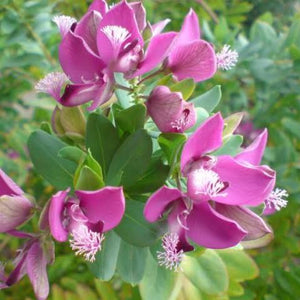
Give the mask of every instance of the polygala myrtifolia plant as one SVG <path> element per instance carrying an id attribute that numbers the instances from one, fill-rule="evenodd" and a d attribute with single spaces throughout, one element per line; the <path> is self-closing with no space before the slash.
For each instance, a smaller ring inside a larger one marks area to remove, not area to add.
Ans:
<path id="1" fill-rule="evenodd" d="M 209 115 L 221 99 L 220 87 L 216 86 L 204 94 L 189 100 L 197 83 L 212 77 L 218 69 L 228 70 L 236 64 L 239 55 L 227 45 L 217 54 L 212 45 L 201 38 L 197 15 L 191 10 L 186 16 L 180 32 L 162 32 L 170 20 L 163 20 L 153 25 L 146 21 L 145 9 L 140 2 L 121 2 L 109 7 L 104 0 L 95 0 L 79 21 L 67 16 L 57 16 L 53 18 L 60 31 L 62 38 L 59 48 L 59 59 L 63 72 L 50 73 L 36 85 L 37 91 L 50 94 L 57 102 L 50 125 L 45 124 L 31 135 L 28 142 L 29 153 L 36 171 L 58 190 L 42 209 L 13 182 L 4 172 L 0 171 L 0 231 L 24 240 L 24 245 L 14 261 L 14 269 L 8 276 L 2 266 L 0 272 L 0 289 L 14 285 L 27 273 L 38 299 L 46 299 L 49 292 L 46 266 L 54 262 L 54 241 L 61 243 L 68 242 L 76 255 L 82 255 L 95 275 L 104 280 L 110 280 L 116 271 L 123 280 L 134 284 L 139 283 L 142 297 L 147 299 L 147 284 L 160 284 L 161 299 L 166 299 L 171 280 L 175 276 L 190 281 L 189 285 L 206 294 L 223 294 L 228 288 L 226 265 L 231 255 L 241 257 L 243 248 L 264 247 L 272 238 L 272 230 L 258 214 L 272 214 L 286 205 L 287 191 L 275 188 L 276 172 L 260 163 L 267 143 L 267 130 L 262 131 L 247 148 L 241 148 L 242 137 L 234 133 L 242 118 L 242 113 L 234 114 L 224 119 L 220 113 Z M 31 233 L 20 231 L 19 226 L 41 210 L 37 232 Z M 229 279 L 236 284 L 254 275 Z M 213 270 L 218 273 L 215 284 L 207 284 L 213 275 Z M 237 246 L 236 249 L 218 251 L 202 249 L 222 249 Z M 94 112 L 89 114 L 81 105 Z M 200 276 L 208 276 L 206 281 Z M 245 254 L 243 260 L 249 260 Z"/>

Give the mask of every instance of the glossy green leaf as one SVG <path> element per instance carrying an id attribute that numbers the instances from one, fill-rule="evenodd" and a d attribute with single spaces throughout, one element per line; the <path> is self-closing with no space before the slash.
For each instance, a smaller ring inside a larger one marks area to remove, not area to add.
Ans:
<path id="1" fill-rule="evenodd" d="M 153 158 L 148 168 L 144 174 L 131 186 L 127 187 L 126 190 L 130 193 L 143 193 L 152 192 L 163 186 L 169 174 L 170 168 L 170 167 L 162 163 L 160 157 L 156 157 L 158 158 Z"/>
<path id="2" fill-rule="evenodd" d="M 102 250 L 97 253 L 95 262 L 88 264 L 91 271 L 97 278 L 107 281 L 111 279 L 115 273 L 118 257 L 120 245 L 121 240 L 117 234 L 112 231 L 105 234 L 105 238 L 102 244 Z"/>
<path id="3" fill-rule="evenodd" d="M 205 93 L 197 97 L 190 100 L 189 102 L 193 103 L 195 106 L 196 107 L 200 107 L 204 108 L 208 113 L 212 112 L 219 103 L 221 99 L 222 94 L 220 85 L 217 85 Z"/>
<path id="4" fill-rule="evenodd" d="M 126 132 L 132 133 L 139 129 L 142 129 L 144 126 L 146 115 L 146 109 L 145 105 L 141 104 L 136 104 L 126 109 L 121 111 L 115 115 L 115 121 L 117 126 L 121 129 Z"/>
<path id="5" fill-rule="evenodd" d="M 54 136 L 50 135 L 43 131 L 39 130 L 32 133 L 28 141 L 28 147 L 30 156 L 33 164 L 38 173 L 44 177 L 50 184 L 54 185 L 57 189 L 62 190 L 73 186 L 73 176 L 77 167 L 75 163 L 69 160 L 59 157 L 58 153 L 59 153 L 61 149 L 65 148 L 67 145 Z"/>
<path id="6" fill-rule="evenodd" d="M 183 272 L 192 283 L 198 288 L 206 294 L 211 295 L 218 294 L 224 292 L 228 289 L 229 279 L 227 273 L 226 267 L 222 260 L 214 250 L 207 249 L 201 256 L 196 258 L 188 256 L 185 257 L 182 263 Z"/>
<path id="7" fill-rule="evenodd" d="M 174 167 L 174 163 L 176 163 L 179 154 L 186 140 L 186 136 L 184 134 L 174 133 L 161 133 L 158 138 L 158 142 L 162 150 L 166 156 L 169 164 L 172 168 Z"/>
<path id="8" fill-rule="evenodd" d="M 147 255 L 148 255 L 148 248 L 143 248 L 134 246 L 125 242 L 125 241 L 121 240 L 118 259 L 117 264 L 117 271 L 123 281 L 133 284 L 139 283 L 142 279 L 144 274 Z"/>
<path id="9" fill-rule="evenodd" d="M 152 151 L 152 141 L 150 137 L 145 130 L 141 129 L 134 133 L 129 136 L 118 149 L 115 153 L 109 168 L 106 181 L 107 185 L 118 186 L 118 185 L 129 186 L 135 183 L 138 179 L 147 169 L 149 165 L 151 159 Z"/>
<path id="10" fill-rule="evenodd" d="M 102 169 L 104 178 L 106 176 L 109 166 L 114 155 L 119 145 L 120 141 L 118 135 L 118 131 L 107 118 L 98 114 L 94 113 L 89 116 L 87 124 L 86 137 L 86 146 L 91 152 L 93 156 L 99 163 Z"/>
<path id="11" fill-rule="evenodd" d="M 157 239 L 161 236 L 163 229 L 161 223 L 150 223 L 145 220 L 143 213 L 144 207 L 144 203 L 134 200 L 126 199 L 126 210 L 121 222 L 115 229 L 119 236 L 126 242 L 139 247 L 145 247 L 154 244 Z"/>
<path id="12" fill-rule="evenodd" d="M 75 162 L 77 164 L 84 159 L 86 154 L 81 150 L 77 147 L 73 146 L 66 146 L 59 151 L 58 156 L 65 159 Z"/>

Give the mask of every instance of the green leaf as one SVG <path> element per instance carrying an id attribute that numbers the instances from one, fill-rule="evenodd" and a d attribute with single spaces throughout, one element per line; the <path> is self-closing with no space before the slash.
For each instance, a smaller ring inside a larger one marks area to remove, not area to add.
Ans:
<path id="1" fill-rule="evenodd" d="M 174 133 L 161 133 L 158 138 L 158 142 L 162 150 L 165 154 L 167 158 L 168 162 L 172 169 L 177 160 L 179 154 L 182 148 L 182 147 L 186 140 L 186 136 L 184 134 Z"/>
<path id="2" fill-rule="evenodd" d="M 159 156 L 158 158 L 153 158 L 149 166 L 149 167 L 143 175 L 136 181 L 134 185 L 127 187 L 126 190 L 130 193 L 143 193 L 152 192 L 156 190 L 164 184 L 169 174 L 170 168 L 169 166 L 163 164 Z"/>
<path id="3" fill-rule="evenodd" d="M 51 184 L 55 186 L 58 190 L 63 190 L 73 185 L 73 176 L 75 172 L 77 165 L 73 162 L 69 160 L 59 157 L 58 153 L 59 153 L 61 149 L 65 148 L 67 145 L 55 137 L 43 131 L 39 130 L 32 133 L 28 140 L 28 147 L 30 156 L 33 164 L 38 173 L 42 176 Z"/>
<path id="4" fill-rule="evenodd" d="M 67 146 L 63 148 L 58 152 L 58 156 L 65 159 L 75 162 L 77 164 L 78 164 L 84 159 L 86 154 L 81 150 L 77 147 L 73 146 Z"/>
<path id="5" fill-rule="evenodd" d="M 189 78 L 181 81 L 175 84 L 170 86 L 170 90 L 173 92 L 181 92 L 183 99 L 188 99 L 193 93 L 196 86 L 196 85 L 193 79 Z"/>
<path id="6" fill-rule="evenodd" d="M 83 166 L 80 171 L 78 178 L 76 181 L 76 184 L 74 184 L 76 190 L 81 190 L 92 191 L 97 190 L 105 186 L 102 178 L 94 171 L 89 167 L 87 166 Z"/>
<path id="7" fill-rule="evenodd" d="M 123 131 L 131 133 L 143 128 L 144 126 L 145 121 L 146 117 L 146 109 L 145 105 L 141 104 L 136 104 L 126 109 L 121 111 L 115 115 L 115 120 L 117 127 L 121 128 Z"/>
<path id="8" fill-rule="evenodd" d="M 298 138 L 300 138 L 300 122 L 298 122 L 292 119 L 288 118 L 285 118 L 281 120 L 283 125 L 287 130 Z"/>
<path id="9" fill-rule="evenodd" d="M 243 141 L 243 137 L 240 135 L 232 135 L 225 141 L 221 148 L 220 148 L 213 153 L 213 154 L 217 156 L 222 155 L 229 155 L 233 156 L 237 155 L 240 151 L 240 147 Z"/>
<path id="10" fill-rule="evenodd" d="M 226 265 L 230 278 L 235 280 L 239 282 L 241 281 L 253 279 L 258 276 L 259 271 L 253 259 L 247 254 L 244 251 L 235 249 L 226 249 L 216 251 Z"/>
<path id="11" fill-rule="evenodd" d="M 145 220 L 143 213 L 144 207 L 144 203 L 134 200 L 126 199 L 126 208 L 125 213 L 120 224 L 114 229 L 123 240 L 133 245 L 140 247 L 145 247 L 154 244 L 161 235 L 163 231 L 162 225 L 159 223 L 150 223 Z"/>
<path id="12" fill-rule="evenodd" d="M 197 117 L 195 125 L 187 130 L 186 129 L 186 133 L 193 133 L 201 124 L 202 123 L 209 117 L 209 113 L 203 108 L 201 107 L 197 107 L 195 108 Z"/>
<path id="13" fill-rule="evenodd" d="M 118 185 L 129 186 L 133 185 L 138 179 L 147 169 L 149 165 L 151 159 L 152 151 L 152 141 L 150 137 L 144 129 L 140 129 L 128 137 L 115 153 L 113 158 L 108 172 L 106 181 L 107 185 L 118 186 Z"/>
<path id="14" fill-rule="evenodd" d="M 106 282 L 105 282 L 95 279 L 95 286 L 98 293 L 101 297 L 102 300 L 118 300 L 118 298 L 111 284 Z"/>
<path id="15" fill-rule="evenodd" d="M 89 118 L 87 123 L 86 146 L 88 150 L 89 148 L 93 156 L 98 162 L 102 169 L 104 178 L 107 173 L 109 166 L 114 155 L 118 147 L 120 142 L 117 130 L 107 118 L 98 114 L 94 113 L 89 116 Z"/>
<path id="16" fill-rule="evenodd" d="M 217 85 L 205 93 L 197 97 L 190 100 L 189 102 L 194 103 L 195 107 L 201 107 L 205 109 L 209 113 L 213 111 L 214 109 L 219 103 L 221 99 L 222 94 L 220 85 Z"/>
<path id="17" fill-rule="evenodd" d="M 223 131 L 223 139 L 225 139 L 232 135 L 233 133 L 237 128 L 242 120 L 244 113 L 242 112 L 237 112 L 239 113 L 235 113 L 224 119 L 224 125 L 225 127 Z"/>
<path id="18" fill-rule="evenodd" d="M 159 267 L 157 263 L 149 252 L 148 253 L 144 277 L 139 285 L 140 292 L 143 300 L 163 300 L 170 299 L 173 289 L 175 281 L 175 273 L 168 270 L 162 267 Z"/>
<path id="19" fill-rule="evenodd" d="M 229 281 L 225 265 L 222 260 L 214 250 L 207 249 L 202 255 L 196 258 L 187 256 L 186 255 L 182 263 L 183 272 L 187 277 L 195 286 L 208 295 L 212 295 L 221 293 L 226 291 L 228 287 Z"/>
<path id="20" fill-rule="evenodd" d="M 144 274 L 147 255 L 148 255 L 148 249 L 144 248 L 136 247 L 121 240 L 121 242 L 118 259 L 117 266 L 117 271 L 121 278 L 126 282 L 133 284 L 139 283 L 142 279 Z"/>
<path id="21" fill-rule="evenodd" d="M 91 271 L 96 277 L 102 280 L 108 281 L 112 278 L 115 272 L 117 263 L 119 250 L 121 241 L 118 235 L 112 231 L 110 231 L 105 235 L 105 239 L 102 244 L 102 250 L 97 253 L 95 262 L 88 264 Z"/>
<path id="22" fill-rule="evenodd" d="M 133 103 L 133 99 L 129 92 L 121 89 L 116 89 L 115 92 L 117 98 L 121 106 L 126 109 L 127 108 L 131 106 L 131 103 Z M 123 74 L 121 73 L 114 73 L 114 78 L 115 76 L 116 83 L 126 87 L 130 87 L 130 85 L 126 79 L 125 79 Z"/>

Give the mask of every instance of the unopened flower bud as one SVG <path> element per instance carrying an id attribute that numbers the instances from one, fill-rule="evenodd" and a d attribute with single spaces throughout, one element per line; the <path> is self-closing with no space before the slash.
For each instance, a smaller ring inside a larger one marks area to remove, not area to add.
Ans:
<path id="1" fill-rule="evenodd" d="M 196 121 L 196 115 L 194 105 L 183 100 L 181 93 L 177 92 L 171 92 L 167 86 L 158 86 L 152 91 L 146 104 L 147 105 L 148 113 L 151 117 L 159 129 L 163 132 L 176 132 L 181 133 L 188 129 L 194 125 Z"/>

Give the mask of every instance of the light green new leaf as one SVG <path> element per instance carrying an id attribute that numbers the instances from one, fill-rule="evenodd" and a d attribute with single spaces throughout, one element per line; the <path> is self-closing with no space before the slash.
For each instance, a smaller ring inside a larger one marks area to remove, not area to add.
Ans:
<path id="1" fill-rule="evenodd" d="M 181 81 L 175 84 L 170 86 L 170 90 L 173 92 L 181 92 L 183 99 L 186 100 L 192 95 L 196 86 L 194 80 L 190 78 Z"/>
<path id="2" fill-rule="evenodd" d="M 228 289 L 229 280 L 225 264 L 215 251 L 208 248 L 202 255 L 196 258 L 195 257 L 185 256 L 185 257 L 182 263 L 183 272 L 192 283 L 204 293 L 210 295 L 218 294 L 224 292 Z"/>

